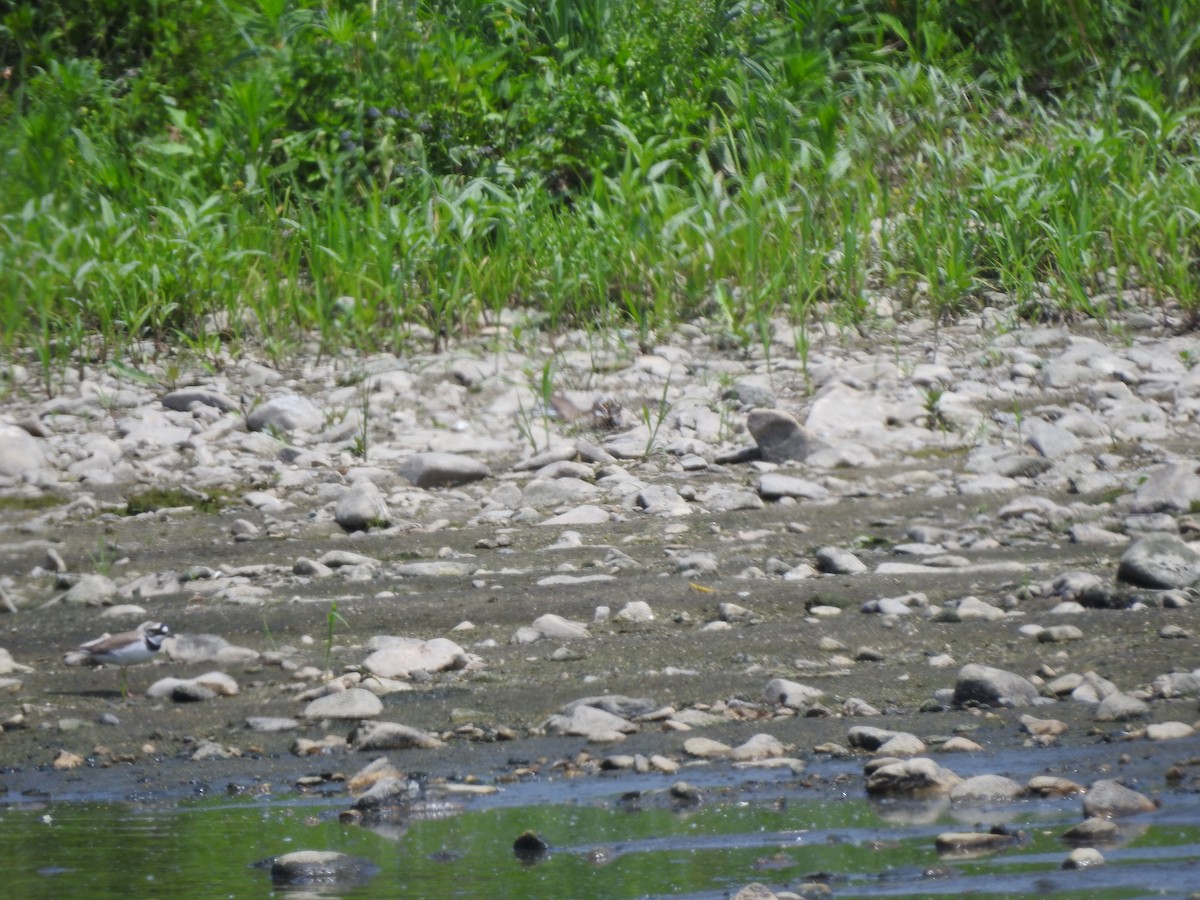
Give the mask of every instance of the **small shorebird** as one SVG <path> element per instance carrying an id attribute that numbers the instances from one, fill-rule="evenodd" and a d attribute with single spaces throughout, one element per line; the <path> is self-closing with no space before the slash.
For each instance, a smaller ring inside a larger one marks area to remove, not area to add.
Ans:
<path id="1" fill-rule="evenodd" d="M 135 630 L 95 639 L 79 646 L 78 652 L 85 655 L 84 661 L 95 665 L 112 664 L 119 666 L 121 674 L 121 691 L 123 700 L 127 695 L 126 666 L 148 662 L 161 649 L 164 639 L 172 634 L 168 625 L 157 622 L 145 622 Z"/>

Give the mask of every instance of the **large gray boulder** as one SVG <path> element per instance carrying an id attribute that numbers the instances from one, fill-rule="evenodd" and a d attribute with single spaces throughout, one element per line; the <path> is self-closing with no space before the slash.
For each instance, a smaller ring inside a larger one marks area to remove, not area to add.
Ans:
<path id="1" fill-rule="evenodd" d="M 952 703 L 957 707 L 972 703 L 996 707 L 1024 707 L 1040 702 L 1038 688 L 1027 679 L 1015 673 L 993 667 L 969 663 L 960 670 L 955 686 Z"/>
<path id="2" fill-rule="evenodd" d="M 372 692 L 359 688 L 352 688 L 344 691 L 328 694 L 313 700 L 307 705 L 303 713 L 303 717 L 310 720 L 320 719 L 357 720 L 374 718 L 381 714 L 383 708 L 381 700 Z"/>
<path id="3" fill-rule="evenodd" d="M 306 397 L 294 393 L 273 398 L 253 409 L 246 417 L 247 428 L 251 431 L 273 430 L 279 432 L 306 431 L 310 432 L 318 430 L 324 426 L 325 418 L 319 407 Z"/>
<path id="4" fill-rule="evenodd" d="M 390 513 L 386 500 L 377 485 L 368 479 L 360 478 L 344 491 L 336 503 L 334 515 L 335 522 L 347 532 L 364 531 L 374 527 L 383 527 L 389 523 Z"/>
<path id="5" fill-rule="evenodd" d="M 1137 514 L 1165 512 L 1189 512 L 1193 503 L 1200 501 L 1200 463 L 1194 460 L 1166 463 L 1151 471 L 1135 492 L 1130 511 Z"/>
<path id="6" fill-rule="evenodd" d="M 747 418 L 747 428 L 757 445 L 761 458 L 769 462 L 803 461 L 817 445 L 812 433 L 787 412 L 781 410 L 757 408 L 750 411 Z"/>
<path id="7" fill-rule="evenodd" d="M 424 452 L 415 454 L 402 462 L 398 468 L 399 474 L 417 487 L 423 488 L 456 486 L 487 478 L 491 473 L 487 466 L 474 458 L 460 454 L 441 452 Z"/>
<path id="8" fill-rule="evenodd" d="M 461 646 L 446 638 L 436 638 L 428 640 L 406 637 L 383 636 L 374 638 L 368 646 L 374 651 L 363 661 L 363 667 L 374 676 L 390 678 L 409 678 L 414 671 L 434 672 L 465 667 L 467 663 L 466 654 Z"/>
<path id="9" fill-rule="evenodd" d="M 1141 587 L 1167 589 L 1188 587 L 1200 579 L 1200 554 L 1177 536 L 1163 533 L 1148 534 L 1136 541 L 1125 551 L 1119 565 L 1117 575 L 1118 580 Z"/>
<path id="10" fill-rule="evenodd" d="M 1150 798 L 1113 780 L 1104 779 L 1095 781 L 1089 789 L 1083 800 L 1083 810 L 1085 817 L 1110 818 L 1117 818 L 1151 812 L 1157 809 L 1157 804 Z"/>
<path id="11" fill-rule="evenodd" d="M 3 424 L 0 428 L 0 476 L 13 477 L 32 473 L 45 466 L 45 459 L 38 441 L 26 431 L 18 426 Z"/>

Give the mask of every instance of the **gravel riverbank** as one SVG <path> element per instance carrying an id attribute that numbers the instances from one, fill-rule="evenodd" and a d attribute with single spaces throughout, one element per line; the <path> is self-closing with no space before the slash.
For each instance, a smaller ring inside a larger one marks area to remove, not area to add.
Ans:
<path id="1" fill-rule="evenodd" d="M 182 376 L 164 364 L 87 369 L 50 400 L 33 395 L 29 373 L 14 369 L 0 427 L 0 583 L 6 608 L 0 658 L 0 753 L 8 795 L 117 796 L 133 791 L 178 795 L 198 780 L 291 783 L 308 774 L 356 771 L 380 754 L 411 773 L 502 782 L 552 770 L 645 769 L 667 772 L 702 759 L 796 766 L 819 754 L 879 754 L 857 725 L 914 737 L 882 752 L 902 758 L 932 756 L 953 769 L 953 747 L 1029 747 L 1031 776 L 1043 747 L 1075 746 L 1098 766 L 1096 752 L 1161 759 L 1161 775 L 1189 756 L 1197 710 L 1196 514 L 1200 341 L 1161 314 L 1129 313 L 1113 325 L 1029 325 L 992 311 L 938 330 L 918 320 L 864 338 L 834 329 L 810 333 L 807 361 L 782 325 L 771 348 L 731 349 L 700 325 L 644 349 L 579 333 L 499 352 L 503 334 L 428 356 L 314 359 L 290 370 L 242 358 Z M 117 671 L 66 665 L 63 654 L 89 637 L 164 621 L 176 632 L 153 663 L 127 670 L 135 695 L 122 701 Z M 982 666 L 1020 680 L 976 688 L 964 668 Z"/>

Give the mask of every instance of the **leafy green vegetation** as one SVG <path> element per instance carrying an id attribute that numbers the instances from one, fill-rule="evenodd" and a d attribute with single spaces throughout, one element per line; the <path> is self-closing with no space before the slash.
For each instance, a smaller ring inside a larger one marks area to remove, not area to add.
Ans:
<path id="1" fill-rule="evenodd" d="M 331 600 L 329 609 L 326 618 L 326 636 L 324 652 L 325 666 L 326 671 L 331 672 L 333 648 L 338 624 L 349 625 L 339 612 L 336 600 Z"/>
<path id="2" fill-rule="evenodd" d="M 185 350 L 212 365 L 247 343 L 279 358 L 315 336 L 323 350 L 436 346 L 522 310 L 526 329 L 619 327 L 641 344 L 672 324 L 704 315 L 737 343 L 767 345 L 779 321 L 793 325 L 800 354 L 814 318 L 863 329 L 876 316 L 919 312 L 940 322 L 1005 296 L 1027 317 L 1106 316 L 1129 304 L 1180 305 L 1192 325 L 1200 307 L 1200 191 L 1193 73 L 1200 62 L 1200 0 L 1007 0 L 983 5 L 969 0 L 557 0 L 532 5 L 516 0 L 262 0 L 101 2 L 8 0 L 0 6 L 0 354 L 28 356 L 48 394 L 75 362 Z"/>

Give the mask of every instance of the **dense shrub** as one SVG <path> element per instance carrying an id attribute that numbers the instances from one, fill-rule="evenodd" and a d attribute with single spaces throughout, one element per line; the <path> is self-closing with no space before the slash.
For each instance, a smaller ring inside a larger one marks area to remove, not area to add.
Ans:
<path id="1" fill-rule="evenodd" d="M 9 345 L 35 343 L 46 366 L 95 331 L 102 346 L 149 335 L 158 344 L 230 339 L 251 318 L 273 339 L 291 329 L 317 329 L 326 341 L 396 342 L 416 323 L 439 335 L 515 303 L 542 308 L 546 322 L 633 322 L 643 338 L 660 321 L 700 313 L 719 317 L 740 340 L 762 335 L 779 312 L 803 323 L 814 311 L 858 321 L 879 286 L 947 315 L 970 306 L 985 287 L 1099 313 L 1094 295 L 1113 280 L 1200 309 L 1195 69 L 1200 61 L 1200 0 L 544 0 L 38 0 L 0 0 L 0 331 Z"/>
<path id="2" fill-rule="evenodd" d="M 239 179 L 248 164 L 262 183 L 283 178 L 318 188 L 332 177 L 387 183 L 416 171 L 509 180 L 535 178 L 568 193 L 621 166 L 626 149 L 610 127 L 619 121 L 640 141 L 668 137 L 680 171 L 690 170 L 698 152 L 714 153 L 731 134 L 764 142 L 769 152 L 786 152 L 796 135 L 817 140 L 835 124 L 835 85 L 853 69 L 894 59 L 967 70 L 998 91 L 1018 86 L 1047 97 L 1120 68 L 1135 72 L 1171 104 L 1195 96 L 1189 73 L 1200 59 L 1195 2 L 1124 3 L 1117 0 L 857 0 L 777 0 L 772 5 L 734 0 L 561 0 L 527 5 L 517 0 L 431 0 L 422 4 L 360 0 L 142 1 L 0 3 L 0 54 L 10 63 L 3 104 L 9 115 L 55 118 L 61 131 L 79 127 L 78 118 L 94 117 L 82 130 L 95 142 L 99 126 L 122 154 L 139 139 L 150 143 L 216 131 L 187 153 L 220 157 L 205 184 L 210 190 Z M 30 128 L 39 154 L 59 156 L 65 136 L 40 123 Z M 62 175 L 51 165 L 40 177 L 26 178 L 32 193 L 43 192 Z"/>

